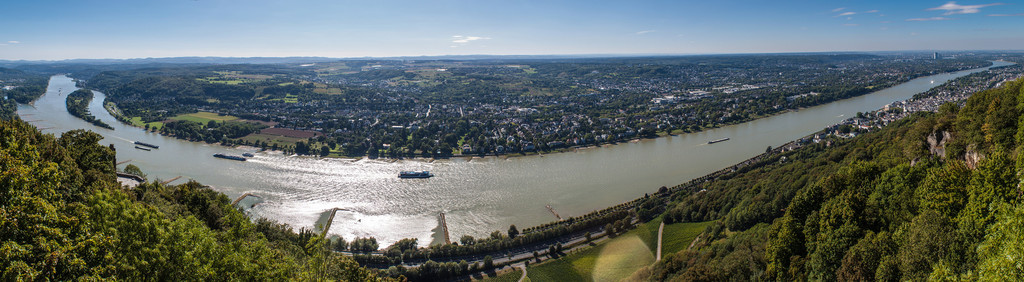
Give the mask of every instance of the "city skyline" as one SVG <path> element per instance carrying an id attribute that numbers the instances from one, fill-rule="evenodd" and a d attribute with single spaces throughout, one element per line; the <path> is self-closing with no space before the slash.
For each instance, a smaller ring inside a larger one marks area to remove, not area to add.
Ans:
<path id="1" fill-rule="evenodd" d="M 427 3 L 412 1 L 341 2 L 325 1 L 288 2 L 276 1 L 254 1 L 243 3 L 201 0 L 148 2 L 110 1 L 90 3 L 74 1 L 5 3 L 7 13 L 0 23 L 11 28 L 0 31 L 0 60 L 44 60 L 207 56 L 226 57 L 373 57 L 469 55 L 690 54 L 820 52 L 927 50 L 1009 50 L 1024 46 L 1024 8 L 1012 3 L 964 1 L 912 1 L 893 3 L 884 1 L 811 3 L 792 1 L 765 3 L 750 1 L 699 3 L 659 1 L 633 2 L 557 2 L 528 1 L 509 3 L 452 0 Z"/>

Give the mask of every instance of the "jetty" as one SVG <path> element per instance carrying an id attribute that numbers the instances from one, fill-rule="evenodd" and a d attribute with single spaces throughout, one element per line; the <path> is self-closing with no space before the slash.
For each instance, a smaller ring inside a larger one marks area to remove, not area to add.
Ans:
<path id="1" fill-rule="evenodd" d="M 560 221 L 564 220 L 563 219 L 551 206 L 549 203 L 546 207 L 549 211 L 550 212 Z"/>
<path id="2" fill-rule="evenodd" d="M 440 215 L 440 219 L 444 234 L 444 237 L 446 244 L 451 244 L 451 242 L 448 229 L 446 222 L 445 213 L 441 211 Z"/>
<path id="3" fill-rule="evenodd" d="M 176 180 L 180 179 L 183 176 L 178 176 L 176 177 L 175 177 L 169 180 L 165 181 L 164 181 L 160 184 L 164 184 L 165 185 Z"/>
<path id="4" fill-rule="evenodd" d="M 245 193 L 234 200 L 231 204 L 233 206 L 235 206 L 243 199 L 250 196 L 258 198 L 262 198 L 252 193 Z"/>
<path id="5" fill-rule="evenodd" d="M 328 232 L 329 231 L 334 220 L 335 216 L 338 211 L 349 211 L 351 210 L 340 208 L 334 208 L 331 210 L 331 214 L 328 219 L 321 233 L 321 237 L 325 237 Z"/>

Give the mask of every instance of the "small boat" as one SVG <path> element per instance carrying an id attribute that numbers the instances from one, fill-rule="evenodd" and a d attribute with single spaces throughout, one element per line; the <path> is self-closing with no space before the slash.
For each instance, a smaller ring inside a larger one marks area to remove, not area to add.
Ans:
<path id="1" fill-rule="evenodd" d="M 232 160 L 241 161 L 245 161 L 248 159 L 238 156 L 229 155 L 223 154 L 218 153 L 213 155 L 214 157 Z"/>
<path id="2" fill-rule="evenodd" d="M 712 144 L 721 142 L 730 140 L 730 138 L 723 138 L 719 139 L 713 140 L 707 142 L 707 144 Z"/>
<path id="3" fill-rule="evenodd" d="M 151 151 L 151 149 L 144 147 L 139 146 L 135 146 L 135 148 L 140 150 L 147 151 Z"/>
<path id="4" fill-rule="evenodd" d="M 433 176 L 435 176 L 428 171 L 403 171 L 399 173 L 399 178 L 429 178 Z"/>
<path id="5" fill-rule="evenodd" d="M 255 156 L 253 153 L 245 152 L 247 153 L 243 153 L 242 156 L 245 157 L 251 158 Z"/>
<path id="6" fill-rule="evenodd" d="M 159 146 L 147 143 L 146 143 L 139 141 L 135 141 L 134 144 L 143 146 L 148 147 L 150 147 L 154 149 L 159 149 Z"/>

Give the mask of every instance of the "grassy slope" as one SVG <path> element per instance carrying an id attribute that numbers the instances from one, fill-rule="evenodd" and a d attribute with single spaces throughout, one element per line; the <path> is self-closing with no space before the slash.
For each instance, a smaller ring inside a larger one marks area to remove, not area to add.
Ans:
<path id="1" fill-rule="evenodd" d="M 491 282 L 517 282 L 522 275 L 522 270 L 517 268 L 511 271 L 507 271 L 493 277 L 488 276 L 484 276 L 484 278 L 476 281 Z"/>
<path id="2" fill-rule="evenodd" d="M 574 253 L 555 260 L 551 260 L 528 268 L 528 278 L 537 281 L 616 281 L 627 277 L 637 270 L 654 262 L 654 251 L 646 241 L 652 241 L 656 248 L 657 230 L 661 222 L 660 218 L 641 225 L 624 234 L 578 253 Z"/>
<path id="3" fill-rule="evenodd" d="M 665 227 L 663 237 L 663 246 L 662 255 L 663 257 L 668 254 L 675 253 L 688 248 L 692 241 L 714 221 L 707 221 L 709 222 L 689 223 L 679 223 L 667 225 Z"/>
<path id="4" fill-rule="evenodd" d="M 636 233 L 638 237 L 642 240 L 649 249 L 656 253 L 658 229 L 664 218 L 660 216 L 646 223 L 641 225 L 636 229 Z"/>

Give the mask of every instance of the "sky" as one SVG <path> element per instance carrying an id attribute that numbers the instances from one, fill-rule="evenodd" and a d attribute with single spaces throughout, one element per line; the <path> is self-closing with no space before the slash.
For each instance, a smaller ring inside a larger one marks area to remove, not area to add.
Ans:
<path id="1" fill-rule="evenodd" d="M 687 54 L 927 50 L 1024 50 L 1024 3 L 977 1 L 864 0 L 856 1 L 675 0 L 663 1 L 629 0 L 612 1 L 506 0 L 368 0 L 360 1 L 326 0 L 319 1 L 221 0 L 106 0 L 30 1 L 0 0 L 0 60 L 41 60 L 202 56 L 243 57 L 288 57 L 292 56 L 363 57 L 449 55 Z"/>

